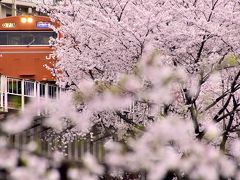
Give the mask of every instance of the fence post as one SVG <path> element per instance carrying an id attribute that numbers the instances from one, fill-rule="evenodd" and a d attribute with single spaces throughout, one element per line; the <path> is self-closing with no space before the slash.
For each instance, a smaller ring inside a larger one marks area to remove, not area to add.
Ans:
<path id="1" fill-rule="evenodd" d="M 4 76 L 0 75 L 0 84 L 1 82 L 0 87 L 0 102 L 1 110 L 4 110 L 4 106 L 3 101 L 4 103 L 3 98 L 4 97 L 3 94 L 4 89 L 3 84 L 3 77 Z"/>
<path id="2" fill-rule="evenodd" d="M 37 109 L 38 107 L 37 111 L 37 115 L 40 115 L 41 113 L 39 107 L 40 109 L 39 105 L 40 107 L 40 82 L 37 82 L 36 87 L 36 91 L 37 105 Z"/>
<path id="3" fill-rule="evenodd" d="M 3 76 L 3 87 L 4 101 L 4 111 L 7 112 L 8 112 L 8 89 L 7 88 L 8 84 L 7 77 L 5 76 Z"/>
<path id="4" fill-rule="evenodd" d="M 21 81 L 21 108 L 22 112 L 24 110 L 25 102 L 24 95 L 25 83 L 23 78 Z"/>

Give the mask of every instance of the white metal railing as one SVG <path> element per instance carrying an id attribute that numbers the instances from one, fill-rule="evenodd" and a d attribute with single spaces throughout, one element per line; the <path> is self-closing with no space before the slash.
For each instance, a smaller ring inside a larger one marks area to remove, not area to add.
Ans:
<path id="1" fill-rule="evenodd" d="M 0 111 L 8 112 L 11 109 L 24 110 L 25 105 L 29 100 L 31 98 L 36 98 L 36 100 L 40 102 L 41 99 L 45 99 L 45 100 L 57 98 L 61 95 L 61 90 L 58 86 L 51 84 L 34 81 L 24 79 L 10 78 L 0 74 Z M 74 141 L 69 143 L 65 152 L 67 154 L 66 158 L 68 159 L 79 160 L 83 157 L 85 152 L 90 152 L 101 162 L 104 156 L 104 148 L 103 143 L 105 139 L 100 138 L 100 140 L 93 141 L 90 139 L 80 139 L 76 138 Z M 21 148 L 25 144 L 29 143 L 33 140 L 40 143 L 39 145 L 40 151 L 47 154 L 51 154 L 52 148 L 48 141 L 43 141 L 39 139 L 46 136 L 41 125 L 37 125 L 39 126 L 32 127 L 18 134 L 12 135 L 10 138 L 11 143 L 16 147 Z M 145 106 L 141 103 L 134 102 L 129 108 L 125 110 L 133 120 L 138 119 L 142 119 L 138 117 L 145 115 L 143 114 L 148 114 L 149 110 L 147 105 Z M 138 113 L 138 116 L 134 115 L 138 112 L 144 111 L 142 114 Z M 54 139 L 52 139 L 52 144 L 54 144 Z M 37 114 L 41 114 L 40 113 L 37 109 Z M 97 135 L 95 139 L 98 139 Z"/>
<path id="2" fill-rule="evenodd" d="M 37 81 L 26 80 L 24 79 L 10 78 L 3 75 L 0 75 L 0 110 L 6 112 L 10 109 L 16 109 L 23 110 L 26 103 L 32 98 L 37 98 L 37 100 L 44 99 L 51 99 L 58 98 L 60 94 L 60 88 L 57 86 L 52 84 L 39 82 Z"/>

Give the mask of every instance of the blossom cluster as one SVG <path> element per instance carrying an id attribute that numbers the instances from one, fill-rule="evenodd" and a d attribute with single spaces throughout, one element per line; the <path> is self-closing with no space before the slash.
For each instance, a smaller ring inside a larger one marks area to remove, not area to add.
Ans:
<path id="1" fill-rule="evenodd" d="M 112 175 L 124 176 L 124 172 L 144 174 L 149 180 L 166 179 L 203 179 L 212 180 L 233 178 L 240 179 L 240 171 L 239 167 L 240 157 L 239 129 L 240 125 L 240 73 L 239 69 L 240 45 L 240 3 L 235 0 L 140 0 L 87 0 L 83 1 L 75 0 L 64 0 L 55 5 L 41 4 L 40 9 L 61 25 L 54 30 L 60 33 L 62 38 L 50 41 L 55 49 L 54 53 L 58 61 L 54 67 L 59 70 L 56 76 L 58 85 L 66 90 L 59 99 L 31 106 L 22 116 L 8 120 L 2 125 L 3 131 L 10 133 L 20 132 L 29 127 L 34 118 L 33 107 L 37 106 L 44 115 L 44 125 L 51 128 L 51 138 L 57 138 L 63 146 L 76 138 L 86 136 L 90 133 L 101 135 L 106 138 L 106 154 L 101 166 L 89 153 L 84 156 L 83 165 L 68 169 L 69 179 L 97 179 L 107 174 Z M 17 174 L 12 166 L 16 167 L 15 159 L 9 167 L 3 167 L 13 174 Z M 43 165 L 46 171 L 60 166 Z M 31 163 L 27 163 L 26 169 L 21 169 L 22 174 L 30 169 Z M 50 160 L 41 160 L 41 164 L 50 164 Z M 13 126 L 18 122 L 19 127 Z"/>

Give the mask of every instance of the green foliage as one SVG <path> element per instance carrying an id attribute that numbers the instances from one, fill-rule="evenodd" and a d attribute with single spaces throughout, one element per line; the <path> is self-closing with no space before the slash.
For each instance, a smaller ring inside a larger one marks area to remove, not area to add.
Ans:
<path id="1" fill-rule="evenodd" d="M 239 65 L 239 57 L 235 55 L 228 55 L 225 59 L 225 61 L 226 65 L 231 66 L 235 66 Z"/>
<path id="2" fill-rule="evenodd" d="M 8 101 L 9 107 L 16 109 L 22 108 L 21 107 L 21 96 L 12 95 L 8 95 Z"/>

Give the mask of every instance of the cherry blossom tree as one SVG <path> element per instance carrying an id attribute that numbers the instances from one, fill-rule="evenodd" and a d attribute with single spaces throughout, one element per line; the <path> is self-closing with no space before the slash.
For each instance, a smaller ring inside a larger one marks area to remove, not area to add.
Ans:
<path id="1" fill-rule="evenodd" d="M 56 50 L 55 54 L 58 60 L 55 68 L 62 69 L 62 73 L 55 75 L 59 78 L 58 83 L 65 87 L 69 87 L 74 90 L 89 91 L 86 87 L 90 83 L 98 85 L 100 89 L 104 88 L 111 89 L 112 85 L 116 85 L 121 73 L 134 74 L 138 71 L 136 64 L 141 58 L 146 48 L 150 46 L 158 52 L 159 56 L 158 64 L 175 68 L 182 68 L 188 78 L 180 88 L 174 87 L 176 99 L 170 102 L 157 102 L 157 106 L 164 106 L 164 113 L 176 113 L 190 119 L 193 123 L 196 135 L 200 139 L 204 133 L 204 127 L 202 130 L 202 121 L 212 121 L 222 125 L 226 132 L 224 139 L 228 138 L 229 131 L 236 131 L 238 126 L 237 122 L 239 103 L 239 83 L 239 44 L 238 33 L 239 3 L 235 1 L 180 1 L 132 1 L 128 0 L 114 1 L 62 1 L 56 6 L 43 6 L 43 10 L 49 13 L 49 16 L 63 24 L 57 30 L 65 36 L 55 41 Z M 128 121 L 122 113 L 114 113 L 128 124 L 133 120 Z M 97 113 L 97 119 L 104 119 L 105 113 Z M 150 76 L 158 78 L 158 74 L 153 70 Z M 125 84 L 127 86 L 135 86 L 134 80 Z M 146 107 L 150 107 L 151 101 L 146 97 Z M 221 148 L 225 149 L 225 140 L 222 140 Z M 140 121 L 144 123 L 143 118 L 140 114 Z M 137 96 L 138 100 L 142 102 L 142 98 Z M 139 112 L 134 113 L 143 113 L 142 108 Z"/>
<path id="2" fill-rule="evenodd" d="M 231 178 L 240 179 L 239 163 L 240 159 L 239 123 L 240 117 L 240 73 L 239 66 L 240 44 L 240 3 L 235 0 L 226 1 L 222 0 L 111 0 L 66 0 L 60 2 L 56 5 L 42 4 L 40 10 L 49 15 L 53 20 L 58 21 L 61 25 L 54 29 L 61 34 L 61 38 L 50 41 L 55 49 L 54 54 L 58 61 L 52 71 L 56 77 L 58 85 L 68 90 L 58 100 L 49 102 L 38 108 L 47 109 L 45 124 L 63 136 L 71 137 L 84 136 L 91 132 L 106 139 L 106 157 L 100 166 L 91 155 L 86 155 L 83 165 L 74 169 L 68 169 L 69 178 L 74 179 L 96 179 L 107 174 L 113 176 L 122 176 L 124 172 L 135 173 L 143 172 L 149 180 L 162 179 L 226 179 Z M 21 128 L 12 126 L 17 120 L 12 118 L 2 125 L 5 132 L 20 132 L 32 123 L 33 111 L 30 109 L 21 120 L 25 122 Z"/>

